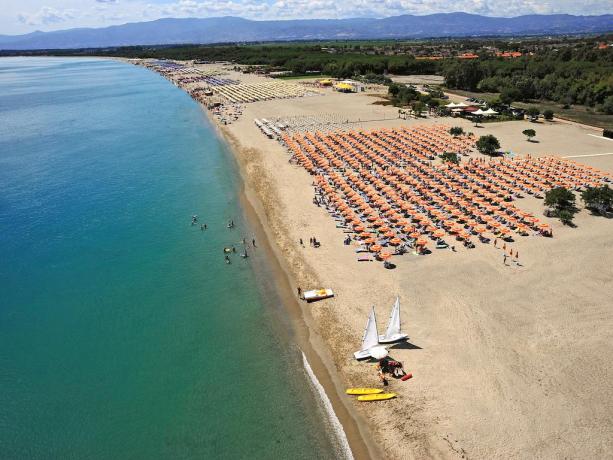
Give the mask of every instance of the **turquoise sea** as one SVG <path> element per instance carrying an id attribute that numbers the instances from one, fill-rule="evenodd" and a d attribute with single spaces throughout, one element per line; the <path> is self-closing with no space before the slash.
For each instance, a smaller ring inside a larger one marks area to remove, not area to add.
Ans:
<path id="1" fill-rule="evenodd" d="M 200 458 L 290 459 L 338 458 L 338 443 L 308 379 L 270 281 L 266 260 L 249 246 L 250 259 L 231 255 L 232 265 L 225 264 L 222 248 L 233 244 L 242 253 L 242 238 L 253 238 L 237 201 L 240 184 L 235 164 L 199 107 L 183 91 L 146 69 L 108 60 L 48 58 L 0 58 L 0 459 L 185 459 Z M 208 229 L 190 225 L 194 213 Z M 237 228 L 226 229 L 227 220 L 233 219 Z"/>

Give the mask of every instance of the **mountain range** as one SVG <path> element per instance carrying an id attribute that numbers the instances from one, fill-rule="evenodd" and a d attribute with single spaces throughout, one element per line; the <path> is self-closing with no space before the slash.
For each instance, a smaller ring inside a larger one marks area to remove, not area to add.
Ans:
<path id="1" fill-rule="evenodd" d="M 0 49 L 11 50 L 90 48 L 145 45 L 196 44 L 277 41 L 343 39 L 391 39 L 414 38 L 571 34 L 596 33 L 613 31 L 613 15 L 588 16 L 558 15 L 527 15 L 510 18 L 490 17 L 464 13 L 442 13 L 422 16 L 408 15 L 395 16 L 380 19 L 372 18 L 256 21 L 235 17 L 201 18 L 170 18 L 98 28 L 79 28 L 48 32 L 37 31 L 29 34 L 12 36 L 0 35 Z"/>

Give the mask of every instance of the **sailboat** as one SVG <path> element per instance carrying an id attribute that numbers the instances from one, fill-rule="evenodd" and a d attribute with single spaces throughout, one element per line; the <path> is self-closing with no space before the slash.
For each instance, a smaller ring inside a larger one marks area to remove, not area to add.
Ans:
<path id="1" fill-rule="evenodd" d="M 384 335 L 378 335 L 378 343 L 393 343 L 406 340 L 408 337 L 408 335 L 401 332 L 400 308 L 399 297 L 397 297 L 391 312 L 388 325 L 386 331 Z"/>
<path id="2" fill-rule="evenodd" d="M 360 351 L 354 352 L 354 357 L 358 360 L 370 358 L 371 356 L 370 352 L 372 348 L 377 347 L 379 343 L 378 334 L 375 311 L 374 306 L 373 306 L 367 322 L 362 341 L 362 345 Z"/>

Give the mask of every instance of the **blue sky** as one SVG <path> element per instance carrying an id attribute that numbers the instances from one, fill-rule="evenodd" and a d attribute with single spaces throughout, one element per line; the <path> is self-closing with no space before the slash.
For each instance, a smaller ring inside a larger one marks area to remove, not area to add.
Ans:
<path id="1" fill-rule="evenodd" d="M 544 14 L 563 13 L 586 15 L 613 13 L 613 0 L 391 0 L 179 0 L 2 0 L 0 11 L 0 34 L 19 34 L 39 30 L 47 31 L 77 27 L 98 27 L 129 22 L 145 21 L 165 17 L 207 17 L 227 15 L 239 16 L 254 19 L 329 18 L 356 17 L 360 16 L 381 17 L 403 14 L 424 14 L 459 11 L 494 16 L 515 16 L 534 13 Z"/>

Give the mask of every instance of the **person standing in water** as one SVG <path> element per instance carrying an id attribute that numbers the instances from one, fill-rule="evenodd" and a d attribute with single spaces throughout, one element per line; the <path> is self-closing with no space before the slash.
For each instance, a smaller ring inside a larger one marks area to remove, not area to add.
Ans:
<path id="1" fill-rule="evenodd" d="M 256 246 L 256 242 L 255 239 L 252 239 L 252 243 L 254 248 L 258 247 Z"/>

